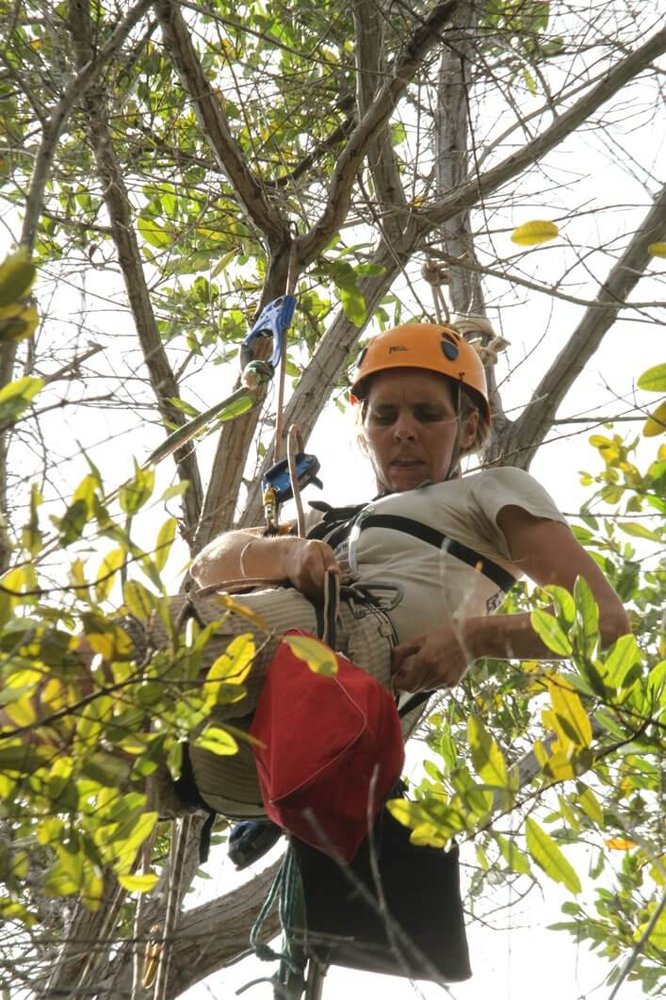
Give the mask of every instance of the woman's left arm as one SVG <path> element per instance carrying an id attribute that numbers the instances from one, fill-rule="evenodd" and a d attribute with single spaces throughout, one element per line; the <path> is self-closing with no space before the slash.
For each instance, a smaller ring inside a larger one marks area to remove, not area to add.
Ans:
<path id="1" fill-rule="evenodd" d="M 453 686 L 461 679 L 470 663 L 482 657 L 528 659 L 556 659 L 556 655 L 544 644 L 533 630 L 529 613 L 470 618 L 434 631 L 412 643 L 396 647 L 393 663 L 395 687 L 402 690 L 417 691 Z M 522 572 L 540 586 L 559 585 L 571 591 L 577 576 L 584 577 L 596 598 L 600 614 L 599 624 L 602 644 L 609 647 L 619 636 L 631 631 L 629 620 L 621 601 L 594 560 L 588 555 L 565 524 L 532 515 L 519 506 L 502 507 L 496 521 L 506 537 L 512 561 Z"/>

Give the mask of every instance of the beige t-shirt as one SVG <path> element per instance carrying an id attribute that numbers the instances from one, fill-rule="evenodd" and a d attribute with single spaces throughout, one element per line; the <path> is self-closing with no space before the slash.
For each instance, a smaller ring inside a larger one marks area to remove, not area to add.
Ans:
<path id="1" fill-rule="evenodd" d="M 349 539 L 339 545 L 336 551 L 338 561 L 366 587 L 394 588 L 399 599 L 390 615 L 400 643 L 408 642 L 448 622 L 490 614 L 501 601 L 503 592 L 500 586 L 477 568 L 446 550 L 446 539 L 441 547 L 392 527 L 364 525 L 364 520 L 371 515 L 391 515 L 410 519 L 474 550 L 517 578 L 521 576 L 521 570 L 512 563 L 506 539 L 497 524 L 497 514 L 506 506 L 517 506 L 536 516 L 561 522 L 565 520 L 546 491 L 527 472 L 508 467 L 487 470 L 462 479 L 428 485 L 403 493 L 392 494 L 370 502 L 359 517 Z"/>

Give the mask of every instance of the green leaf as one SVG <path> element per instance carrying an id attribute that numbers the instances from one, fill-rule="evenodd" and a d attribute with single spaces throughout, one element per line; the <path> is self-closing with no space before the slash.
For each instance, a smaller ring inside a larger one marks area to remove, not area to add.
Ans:
<path id="1" fill-rule="evenodd" d="M 138 581 L 131 580 L 126 582 L 123 587 L 123 598 L 129 612 L 140 621 L 147 622 L 155 609 L 159 599 L 142 584 Z"/>
<path id="2" fill-rule="evenodd" d="M 639 537 L 658 542 L 660 541 L 660 536 L 658 532 L 652 531 L 640 523 L 632 522 L 618 522 L 618 526 L 624 533 L 634 537 Z M 664 427 L 666 430 L 666 423 Z"/>
<path id="3" fill-rule="evenodd" d="M 77 500 L 69 506 L 64 516 L 60 519 L 54 517 L 53 520 L 59 531 L 61 544 L 66 546 L 79 539 L 81 536 L 88 520 L 88 512 L 87 503 L 83 500 Z"/>
<path id="4" fill-rule="evenodd" d="M 316 673 L 320 673 L 325 676 L 334 676 L 337 672 L 337 658 L 331 649 L 318 639 L 310 636 L 300 635 L 285 635 L 283 640 L 297 657 L 305 661 L 311 670 Z"/>
<path id="5" fill-rule="evenodd" d="M 529 853 L 540 868 L 553 880 L 564 885 L 572 894 L 578 894 L 581 890 L 580 879 L 555 842 L 532 818 L 528 817 L 526 821 L 526 842 Z"/>
<path id="6" fill-rule="evenodd" d="M 472 762 L 476 772 L 486 785 L 493 787 L 504 788 L 508 786 L 508 775 L 506 761 L 498 745 L 489 733 L 481 719 L 475 715 L 470 715 L 468 720 L 467 733 L 472 755 Z"/>
<path id="7" fill-rule="evenodd" d="M 593 593 L 586 580 L 579 576 L 574 582 L 574 598 L 577 614 L 577 620 L 580 627 L 578 631 L 583 644 L 583 652 L 591 655 L 595 650 L 599 642 L 599 610 Z"/>
<path id="8" fill-rule="evenodd" d="M 366 316 L 366 304 L 364 295 L 359 288 L 355 287 L 339 287 L 340 300 L 344 311 L 348 319 L 358 327 L 362 327 L 365 322 Z"/>
<path id="9" fill-rule="evenodd" d="M 128 514 L 135 514 L 150 498 L 154 488 L 155 473 L 153 469 L 135 466 L 135 473 L 133 478 L 120 487 L 118 495 L 120 504 L 123 511 Z"/>
<path id="10" fill-rule="evenodd" d="M 537 634 L 548 648 L 558 655 L 567 656 L 571 654 L 573 649 L 572 644 L 554 616 L 549 613 L 539 609 L 532 612 L 530 618 L 532 626 Z"/>
<path id="11" fill-rule="evenodd" d="M 601 805 L 593 790 L 589 787 L 582 787 L 578 793 L 578 804 L 586 815 L 598 825 L 601 826 L 604 821 L 604 813 Z"/>
<path id="12" fill-rule="evenodd" d="M 628 634 L 619 637 L 613 645 L 605 659 L 605 678 L 609 684 L 617 689 L 624 687 L 627 677 L 633 666 L 641 662 L 641 652 L 633 634 Z"/>
<path id="13" fill-rule="evenodd" d="M 137 227 L 145 242 L 154 247 L 160 249 L 168 247 L 172 244 L 173 240 L 171 232 L 155 221 L 155 219 L 143 213 L 138 220 Z"/>
<path id="14" fill-rule="evenodd" d="M 234 419 L 251 410 L 254 406 L 254 399 L 249 395 L 242 395 L 238 398 L 233 400 L 222 409 L 217 416 L 220 422 L 224 422 Z"/>

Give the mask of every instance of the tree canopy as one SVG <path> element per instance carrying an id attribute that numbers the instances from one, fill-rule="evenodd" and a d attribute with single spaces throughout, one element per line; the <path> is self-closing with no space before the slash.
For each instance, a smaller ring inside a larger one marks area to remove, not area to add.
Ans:
<path id="1" fill-rule="evenodd" d="M 242 951 L 263 887 L 253 883 L 175 921 L 196 869 L 196 818 L 163 824 L 151 791 L 163 760 L 177 773 L 182 743 L 218 699 L 238 697 L 235 668 L 252 651 L 242 645 L 216 664 L 203 690 L 198 676 L 209 629 L 173 636 L 170 648 L 138 667 L 115 617 L 123 607 L 143 621 L 180 585 L 187 558 L 226 527 L 261 522 L 261 475 L 285 449 L 286 429 L 296 421 L 306 442 L 328 403 L 345 409 L 346 373 L 363 333 L 410 317 L 457 317 L 489 367 L 495 434 L 482 460 L 528 468 L 544 441 L 589 429 L 601 464 L 583 477 L 590 493 L 575 532 L 602 565 L 632 614 L 636 635 L 600 652 L 595 607 L 587 590 L 518 595 L 515 606 L 534 609 L 534 628 L 567 666 L 486 662 L 473 672 L 460 698 L 436 703 L 422 735 L 429 751 L 424 777 L 400 815 L 431 843 L 466 838 L 475 860 L 468 905 L 478 913 L 491 869 L 507 881 L 552 877 L 572 892 L 561 923 L 610 958 L 615 982 L 631 975 L 656 994 L 662 988 L 666 927 L 662 767 L 665 712 L 663 522 L 666 468 L 664 364 L 639 360 L 663 316 L 666 192 L 658 177 L 663 148 L 663 5 L 628 1 L 582 5 L 532 0 L 391 4 L 377 0 L 227 3 L 4 0 L 0 5 L 0 195 L 8 255 L 0 271 L 0 498 L 3 518 L 0 605 L 4 721 L 0 733 L 2 911 L 6 921 L 0 966 L 7 988 L 20 982 L 47 995 L 118 995 L 142 979 L 143 949 L 132 946 L 156 924 L 175 941 L 161 952 L 155 997 L 174 996 Z M 281 365 L 272 380 L 258 363 L 271 349 L 264 337 L 241 349 L 262 307 L 288 292 L 298 301 Z M 565 855 L 582 841 L 595 843 L 595 871 L 608 880 L 589 906 L 578 901 L 582 875 Z M 93 678 L 83 677 L 76 648 L 80 632 L 100 656 Z M 592 380 L 593 361 L 611 343 L 618 364 Z M 216 730 L 218 752 L 233 752 L 234 735 Z M 226 928 L 216 945 L 210 926 Z"/>

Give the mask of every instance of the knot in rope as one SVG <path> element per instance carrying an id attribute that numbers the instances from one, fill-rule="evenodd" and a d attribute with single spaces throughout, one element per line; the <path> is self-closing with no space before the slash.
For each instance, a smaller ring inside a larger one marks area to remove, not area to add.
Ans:
<path id="1" fill-rule="evenodd" d="M 475 349 L 479 355 L 483 364 L 487 367 L 497 363 L 498 355 L 509 346 L 509 342 L 495 331 L 489 320 L 482 316 L 470 315 L 455 318 L 452 325 Z"/>
<path id="2" fill-rule="evenodd" d="M 423 264 L 421 269 L 421 273 L 424 280 L 431 285 L 436 286 L 449 283 L 449 276 L 446 264 L 438 262 L 429 257 Z"/>

